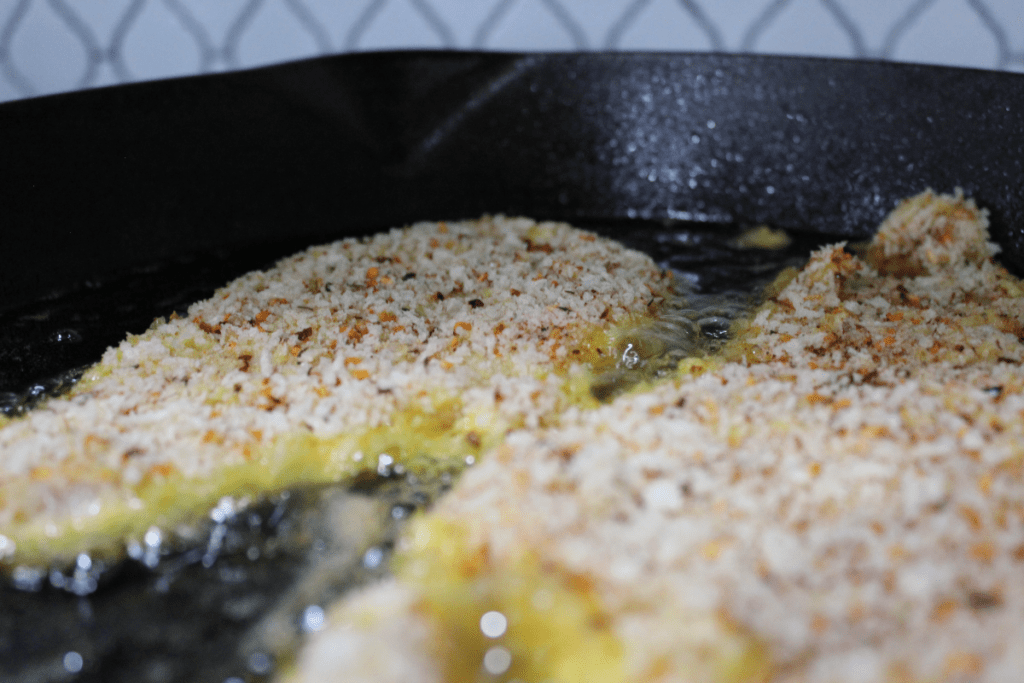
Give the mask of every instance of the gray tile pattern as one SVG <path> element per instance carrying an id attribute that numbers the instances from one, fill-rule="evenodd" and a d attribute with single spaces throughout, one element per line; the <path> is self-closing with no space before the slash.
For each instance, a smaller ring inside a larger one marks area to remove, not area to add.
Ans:
<path id="1" fill-rule="evenodd" d="M 445 48 L 534 50 L 644 49 L 737 51 L 889 59 L 1024 71 L 1024 4 L 1019 0 L 661 0 L 107 0 L 0 0 L 0 101 L 41 94 L 153 78 L 232 69 L 324 54 L 370 49 Z"/>

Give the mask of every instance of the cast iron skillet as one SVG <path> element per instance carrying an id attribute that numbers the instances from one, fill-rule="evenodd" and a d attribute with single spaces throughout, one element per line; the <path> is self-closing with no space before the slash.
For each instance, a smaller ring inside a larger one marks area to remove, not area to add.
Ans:
<path id="1" fill-rule="evenodd" d="M 523 54 L 408 52 L 337 56 L 242 72 L 101 89 L 0 105 L 0 393 L 39 390 L 57 371 L 93 361 L 106 346 L 146 327 L 154 313 L 113 287 L 110 294 L 80 289 L 178 260 L 213 279 L 196 287 L 167 291 L 163 270 L 132 286 L 137 300 L 156 302 L 159 316 L 247 269 L 304 245 L 424 219 L 452 219 L 500 212 L 606 226 L 623 235 L 637 222 L 698 222 L 706 227 L 763 222 L 829 239 L 866 237 L 898 200 L 928 187 L 947 192 L 959 186 L 991 211 L 993 235 L 1003 248 L 1001 259 L 1013 272 L 1024 273 L 1024 75 L 876 62 L 711 54 Z M 13 312 L 53 291 L 80 291 L 64 304 L 79 320 Z M 112 330 L 87 318 L 115 313 Z M 193 261 L 198 254 L 224 256 L 220 261 Z"/>
<path id="2" fill-rule="evenodd" d="M 582 222 L 628 218 L 766 223 L 846 237 L 865 237 L 898 199 L 928 187 L 948 192 L 958 185 L 992 212 L 993 234 L 1004 247 L 1003 262 L 1018 273 L 1024 271 L 1024 77 L 1014 74 L 887 63 L 715 54 L 511 54 L 412 52 L 338 56 L 243 72 L 114 87 L 0 105 L 0 163 L 5 171 L 0 190 L 3 230 L 0 306 L 6 309 L 60 286 L 189 252 L 293 238 L 315 241 L 421 219 L 467 217 L 495 211 Z"/>
<path id="3" fill-rule="evenodd" d="M 0 105 L 0 399 L 4 392 L 44 392 L 57 373 L 96 360 L 104 347 L 146 327 L 152 318 L 181 308 L 238 274 L 303 246 L 423 219 L 452 219 L 502 212 L 600 227 L 625 239 L 653 224 L 714 232 L 763 221 L 817 241 L 865 238 L 899 199 L 929 187 L 947 192 L 959 187 L 991 211 L 992 230 L 1007 268 L 1024 274 L 1024 75 L 887 63 L 715 54 L 528 54 L 409 52 L 337 56 L 250 71 L 109 88 Z M 103 668 L 82 669 L 80 681 L 138 676 L 133 661 L 172 661 L 175 645 L 156 631 L 124 646 L 112 634 L 125 606 L 154 593 L 150 588 L 119 590 L 115 584 L 143 581 L 131 566 L 88 599 L 58 591 L 0 594 L 0 674 L 23 680 L 65 680 L 78 660 L 52 660 L 53 642 L 71 629 L 104 656 Z M 205 672 L 226 676 L 213 648 L 191 668 L 146 669 L 188 681 Z M 172 612 L 195 597 L 172 591 L 153 603 Z M 199 621 L 212 643 L 233 628 L 219 621 Z M 259 675 L 250 662 L 246 677 Z"/>

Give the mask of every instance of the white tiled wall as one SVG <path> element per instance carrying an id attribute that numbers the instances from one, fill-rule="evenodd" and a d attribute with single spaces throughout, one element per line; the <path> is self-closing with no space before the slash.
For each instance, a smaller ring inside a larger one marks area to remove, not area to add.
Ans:
<path id="1" fill-rule="evenodd" d="M 0 101 L 100 85 L 253 66 L 335 52 L 409 48 L 452 48 L 518 50 L 710 50 L 873 58 L 1024 71 L 1024 0 L 0 0 Z"/>

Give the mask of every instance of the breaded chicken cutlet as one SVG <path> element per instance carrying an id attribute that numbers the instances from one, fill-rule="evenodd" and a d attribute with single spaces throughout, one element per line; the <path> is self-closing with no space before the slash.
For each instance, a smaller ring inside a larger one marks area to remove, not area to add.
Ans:
<path id="1" fill-rule="evenodd" d="M 658 311 L 672 282 L 648 257 L 568 225 L 496 217 L 467 222 L 423 223 L 361 239 L 350 239 L 312 248 L 279 262 L 274 268 L 241 277 L 189 309 L 187 317 L 155 322 L 151 329 L 108 350 L 69 395 L 49 400 L 23 417 L 0 424 L 0 561 L 42 564 L 73 560 L 78 553 L 117 553 L 152 527 L 159 531 L 210 509 L 222 495 L 253 496 L 294 485 L 343 481 L 364 472 L 457 470 L 516 428 L 533 428 L 553 422 L 571 398 L 564 385 L 586 364 L 599 359 L 613 324 Z"/>
<path id="2" fill-rule="evenodd" d="M 299 657 L 286 680 L 430 683 L 465 681 L 882 682 L 1018 681 L 1024 662 L 1024 284 L 993 262 L 985 213 L 964 197 L 925 193 L 897 207 L 861 255 L 841 244 L 815 251 L 804 269 L 784 273 L 719 358 L 683 360 L 673 378 L 627 394 L 591 411 L 569 410 L 556 426 L 515 431 L 462 477 L 453 491 L 409 528 L 395 563 L 396 577 L 343 598 Z"/>

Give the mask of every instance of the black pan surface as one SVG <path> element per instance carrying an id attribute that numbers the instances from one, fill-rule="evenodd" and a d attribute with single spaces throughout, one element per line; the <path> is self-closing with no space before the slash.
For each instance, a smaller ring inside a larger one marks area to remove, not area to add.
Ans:
<path id="1" fill-rule="evenodd" d="M 1008 269 L 1024 274 L 1024 75 L 887 63 L 715 54 L 529 54 L 410 52 L 346 55 L 242 72 L 109 88 L 0 105 L 0 217 L 0 398 L 42 394 L 68 378 L 62 373 L 98 359 L 101 350 L 240 274 L 309 244 L 424 219 L 454 219 L 498 212 L 569 221 L 638 243 L 655 228 L 699 236 L 689 258 L 729 259 L 714 237 L 746 224 L 766 222 L 812 242 L 866 238 L 898 200 L 928 187 L 947 192 L 959 187 L 991 211 L 992 231 Z M 229 603 L 272 604 L 270 586 L 307 561 L 286 547 L 276 568 L 252 563 L 247 544 L 264 542 L 281 500 L 269 500 L 228 530 L 238 544 L 210 562 L 218 576 L 250 576 L 245 596 L 227 578 L 210 587 L 202 544 L 173 550 L 155 571 L 136 561 L 100 574 L 88 567 L 76 585 L 72 569 L 59 576 L 21 574 L 21 590 L 0 586 L 0 679 L 41 680 L 263 680 L 268 670 L 237 644 L 257 616 L 224 610 Z M 377 481 L 372 493 L 393 510 L 410 510 L 427 500 L 421 493 Z M 300 517 L 288 518 L 307 548 L 318 533 Z M 153 611 L 167 612 L 170 620 L 144 625 Z"/>
<path id="2" fill-rule="evenodd" d="M 876 62 L 713 54 L 520 54 L 412 52 L 337 56 L 243 72 L 140 84 L 20 101 L 0 106 L 3 230 L 0 308 L 10 308 L 50 289 L 186 253 L 253 245 L 287 237 L 313 241 L 421 219 L 471 217 L 493 211 L 583 222 L 629 219 L 690 220 L 713 223 L 758 222 L 845 237 L 865 237 L 897 200 L 928 187 L 947 192 L 958 186 L 992 211 L 993 233 L 1011 270 L 1024 273 L 1024 75 Z"/>

